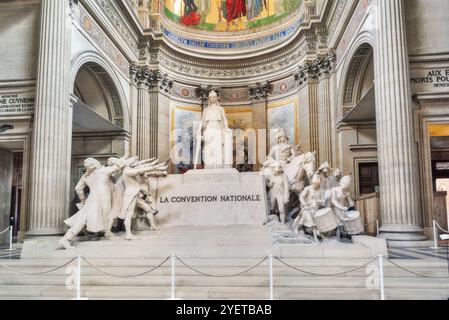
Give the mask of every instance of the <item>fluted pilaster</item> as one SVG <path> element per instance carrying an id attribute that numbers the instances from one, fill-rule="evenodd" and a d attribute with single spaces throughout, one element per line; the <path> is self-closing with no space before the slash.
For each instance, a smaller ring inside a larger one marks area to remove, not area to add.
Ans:
<path id="1" fill-rule="evenodd" d="M 378 140 L 379 169 L 381 189 L 382 236 L 390 240 L 419 240 L 423 239 L 421 224 L 419 185 L 416 146 L 414 142 L 413 115 L 409 82 L 409 64 L 407 48 L 403 0 L 376 0 L 377 6 L 377 25 L 375 39 L 375 60 L 376 112 Z"/>
<path id="2" fill-rule="evenodd" d="M 143 84 L 138 86 L 137 112 L 137 129 L 138 133 L 137 138 L 137 154 L 141 159 L 145 159 L 150 158 L 150 143 L 151 135 L 150 120 L 151 122 L 150 113 L 150 95 L 147 87 Z"/>
<path id="3" fill-rule="evenodd" d="M 321 159 L 319 151 L 320 147 L 319 134 L 319 129 L 318 106 L 318 83 L 315 81 L 310 81 L 307 86 L 308 90 L 309 106 L 309 123 L 310 149 L 313 153 L 313 151 L 317 151 L 317 162 L 320 163 L 322 159 Z"/>
<path id="4" fill-rule="evenodd" d="M 68 213 L 69 195 L 67 186 L 70 176 L 71 133 L 72 128 L 69 89 L 70 52 L 69 7 L 69 1 L 41 0 L 41 19 L 36 96 L 36 108 L 34 121 L 31 176 L 29 235 L 46 235 L 63 233 L 63 221 Z"/>
<path id="5" fill-rule="evenodd" d="M 318 125 L 319 133 L 319 158 L 322 162 L 327 161 L 331 164 L 332 162 L 332 145 L 331 122 L 331 112 L 330 89 L 330 80 L 328 75 L 320 81 L 319 86 L 319 108 L 318 117 L 319 127 Z"/>
<path id="6" fill-rule="evenodd" d="M 256 134 L 257 140 L 257 162 L 254 169 L 257 171 L 261 168 L 266 158 L 268 152 L 267 148 L 270 134 L 267 130 L 267 114 L 266 101 L 254 100 L 252 102 L 252 110 L 254 129 Z"/>

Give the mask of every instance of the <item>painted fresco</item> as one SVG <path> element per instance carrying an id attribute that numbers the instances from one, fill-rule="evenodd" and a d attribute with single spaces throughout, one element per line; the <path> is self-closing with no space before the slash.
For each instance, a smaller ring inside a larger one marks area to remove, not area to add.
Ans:
<path id="1" fill-rule="evenodd" d="M 201 30 L 222 32 L 251 30 L 267 26 L 279 22 L 288 17 L 298 9 L 303 0 L 165 0 L 163 8 L 165 16 L 174 22 L 184 26 Z"/>
<path id="2" fill-rule="evenodd" d="M 171 120 L 171 145 L 172 151 L 171 156 L 175 165 L 175 173 L 184 173 L 193 168 L 193 163 L 194 151 L 196 147 L 196 142 L 194 138 L 200 122 L 202 114 L 202 107 L 178 106 L 172 107 Z"/>
<path id="3" fill-rule="evenodd" d="M 295 145 L 299 144 L 298 109 L 298 105 L 297 100 L 293 99 L 291 100 L 283 101 L 270 104 L 268 110 L 268 127 L 270 131 L 270 146 L 272 147 L 277 143 L 275 137 L 277 129 L 283 129 L 286 133 L 290 141 L 290 143 Z"/>
<path id="4" fill-rule="evenodd" d="M 237 107 L 229 108 L 225 108 L 229 128 L 233 130 L 234 144 L 234 168 L 241 172 L 253 172 L 253 165 L 256 160 L 256 149 L 257 147 L 255 139 L 249 144 L 248 139 L 253 133 L 256 138 L 253 128 L 252 108 L 243 108 Z M 242 142 L 242 145 L 237 145 Z M 236 150 L 242 150 L 239 152 Z"/>

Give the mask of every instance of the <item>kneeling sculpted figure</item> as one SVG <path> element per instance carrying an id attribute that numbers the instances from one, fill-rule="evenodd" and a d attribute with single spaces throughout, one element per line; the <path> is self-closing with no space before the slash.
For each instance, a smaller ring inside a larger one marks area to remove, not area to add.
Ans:
<path id="1" fill-rule="evenodd" d="M 305 189 L 300 195 L 300 201 L 302 210 L 298 216 L 295 220 L 293 224 L 293 231 L 297 234 L 305 234 L 305 228 L 308 228 L 312 230 L 315 241 L 318 241 L 318 233 L 317 226 L 314 220 L 314 216 L 317 212 L 319 210 L 325 206 L 325 201 L 324 194 L 321 188 L 321 178 L 319 175 L 315 174 L 312 179 L 311 185 L 305 188 Z"/>
<path id="2" fill-rule="evenodd" d="M 337 230 L 337 235 L 340 239 L 340 234 L 341 228 L 343 224 L 343 219 L 345 219 L 347 214 L 350 209 L 355 206 L 355 202 L 352 200 L 350 192 L 351 176 L 344 176 L 340 182 L 340 186 L 333 188 L 331 192 L 331 206 L 336 214 L 339 221 L 340 226 Z"/>

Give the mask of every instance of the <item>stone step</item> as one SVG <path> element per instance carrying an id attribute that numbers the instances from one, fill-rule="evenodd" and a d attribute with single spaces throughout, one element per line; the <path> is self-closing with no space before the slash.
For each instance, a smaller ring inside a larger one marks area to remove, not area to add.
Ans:
<path id="1" fill-rule="evenodd" d="M 301 288 L 294 287 L 290 288 L 275 288 L 274 293 L 275 299 L 310 300 L 322 299 L 323 300 L 375 300 L 379 299 L 379 291 L 377 290 L 350 288 L 351 289 L 313 288 L 305 287 Z M 262 287 L 255 288 L 237 287 L 225 287 L 185 287 L 177 288 L 176 293 L 176 297 L 182 299 L 208 299 L 225 300 L 230 299 L 259 300 L 268 300 L 268 288 Z M 170 297 L 170 287 L 166 286 L 156 287 L 110 287 L 90 287 L 82 289 L 82 296 L 91 299 L 167 299 Z M 10 298 L 16 298 L 41 299 L 45 298 L 56 299 L 72 299 L 77 295 L 75 291 L 64 288 L 52 286 L 29 286 L 22 288 L 2 286 L 0 289 L 0 295 L 1 299 Z M 390 289 L 386 288 L 386 299 L 429 300 L 446 300 L 449 295 L 449 290 L 444 291 L 436 289 L 422 289 L 418 290 L 404 289 Z"/>
<path id="2" fill-rule="evenodd" d="M 0 283 L 6 279 L 13 279 L 17 277 L 21 279 L 26 279 L 39 278 L 46 279 L 55 276 L 67 276 L 66 272 L 67 268 L 63 268 L 45 275 L 28 275 L 20 274 L 4 269 L 0 270 Z M 216 275 L 228 275 L 235 274 L 247 270 L 250 266 L 229 266 L 225 267 L 207 266 L 199 266 L 195 265 L 194 268 L 206 273 Z M 99 268 L 103 271 L 111 274 L 124 276 L 142 273 L 152 268 L 149 267 L 134 267 L 124 266 L 120 267 L 114 266 L 100 266 Z M 348 266 L 302 266 L 301 269 L 307 272 L 311 272 L 330 275 L 349 271 L 355 267 Z M 448 272 L 446 268 L 442 267 L 438 268 L 418 267 L 410 267 L 409 270 L 425 275 L 436 277 L 448 277 Z M 273 272 L 275 276 L 286 276 L 297 277 L 310 276 L 305 273 L 300 272 L 284 266 L 273 266 Z M 414 276 L 405 271 L 393 266 L 389 266 L 384 268 L 385 277 L 407 277 Z M 264 263 L 258 267 L 244 274 L 244 276 L 266 276 L 268 272 L 268 266 Z M 163 266 L 143 277 L 171 276 L 171 270 L 170 266 Z M 185 276 L 198 275 L 195 271 L 183 266 L 176 266 L 176 276 Z M 340 276 L 343 277 L 367 277 L 367 267 Z M 102 275 L 102 273 L 88 266 L 82 265 L 82 276 Z M 41 267 L 21 267 L 16 269 L 25 272 L 42 272 L 48 270 Z M 374 263 L 369 266 L 378 266 Z"/>
<path id="3" fill-rule="evenodd" d="M 367 277 L 363 275 L 347 277 L 339 277 L 281 276 L 278 275 L 274 277 L 274 287 L 296 287 L 300 288 L 304 287 L 329 288 L 366 288 Z M 260 276 L 259 275 L 228 278 L 221 278 L 207 277 L 195 275 L 177 275 L 176 280 L 177 286 L 182 287 L 200 287 L 207 286 L 214 287 L 219 286 L 238 287 L 242 286 L 247 287 L 268 287 L 269 283 L 269 279 L 268 275 Z M 117 278 L 101 275 L 83 275 L 81 281 L 82 287 L 101 286 L 121 286 L 146 287 L 165 286 L 171 284 L 171 278 L 169 275 L 165 276 L 161 276 L 130 278 Z M 448 283 L 439 279 L 404 277 L 385 277 L 385 288 L 443 289 L 449 289 Z M 68 277 L 61 275 L 62 276 L 40 277 L 14 277 L 0 278 L 0 285 L 5 286 L 49 285 L 54 286 L 64 286 Z"/>

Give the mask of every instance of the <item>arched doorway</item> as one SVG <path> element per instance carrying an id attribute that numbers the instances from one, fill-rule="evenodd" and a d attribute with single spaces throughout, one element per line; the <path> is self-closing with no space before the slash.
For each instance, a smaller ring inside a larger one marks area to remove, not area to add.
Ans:
<path id="1" fill-rule="evenodd" d="M 125 109 L 117 87 L 111 76 L 103 67 L 96 63 L 89 62 L 82 65 L 78 70 L 75 77 L 72 97 L 73 109 L 72 150 L 71 199 L 72 200 L 70 212 L 72 214 L 77 211 L 76 204 L 78 200 L 74 188 L 82 175 L 85 171 L 83 163 L 86 158 L 93 157 L 100 161 L 103 164 L 107 164 L 107 159 L 110 157 L 122 156 L 128 152 L 129 146 L 130 134 L 124 129 L 125 119 Z"/>
<path id="2" fill-rule="evenodd" d="M 342 148 L 340 161 L 345 173 L 352 173 L 354 178 L 354 194 L 358 197 L 378 192 L 379 188 L 379 180 L 377 150 L 376 112 L 375 101 L 374 66 L 373 48 L 370 44 L 364 43 L 357 48 L 352 56 L 346 72 L 346 77 L 341 91 L 340 104 L 341 120 L 338 126 L 341 144 Z"/>

